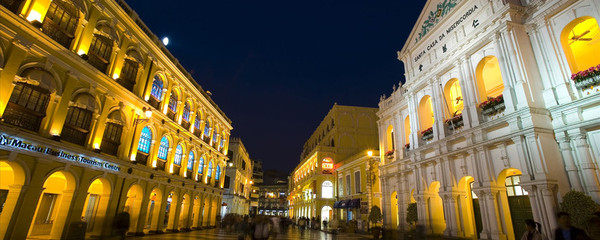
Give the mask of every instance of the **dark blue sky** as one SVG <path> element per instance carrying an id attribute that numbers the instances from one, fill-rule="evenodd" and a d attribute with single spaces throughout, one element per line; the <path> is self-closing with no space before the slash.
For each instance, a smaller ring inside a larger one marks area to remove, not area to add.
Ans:
<path id="1" fill-rule="evenodd" d="M 371 1 L 289 1 L 285 0 L 269 1 L 228 0 L 218 1 L 188 1 L 126 0 L 153 32 L 160 37 L 168 36 L 170 40 L 168 48 L 204 89 L 213 92 L 212 98 L 233 122 L 232 136 L 240 136 L 252 158 L 262 160 L 264 169 L 274 169 L 289 172 L 298 164 L 302 146 L 335 102 L 339 104 L 377 107 L 380 95 L 390 93 L 393 86 L 403 79 L 403 65 L 397 58 L 396 52 L 402 48 L 426 1 Z"/>

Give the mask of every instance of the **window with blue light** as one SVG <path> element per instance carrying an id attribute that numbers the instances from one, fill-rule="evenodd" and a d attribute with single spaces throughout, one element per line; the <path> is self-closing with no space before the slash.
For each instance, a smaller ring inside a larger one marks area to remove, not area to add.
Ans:
<path id="1" fill-rule="evenodd" d="M 169 141 L 167 137 L 165 135 L 161 140 L 158 152 L 158 156 L 157 156 L 159 159 L 166 160 L 168 152 L 169 146 Z"/>
<path id="2" fill-rule="evenodd" d="M 193 171 L 194 162 L 195 158 L 194 160 L 194 153 L 190 151 L 188 161 L 187 169 L 191 171 L 192 169 Z"/>
<path id="3" fill-rule="evenodd" d="M 202 157 L 200 157 L 199 162 L 198 173 L 201 174 L 203 173 L 204 163 L 204 158 Z"/>
<path id="4" fill-rule="evenodd" d="M 156 75 L 153 82 L 151 92 L 151 96 L 160 101 L 162 97 L 163 91 L 163 82 L 158 75 Z"/>
<path id="5" fill-rule="evenodd" d="M 212 162 L 209 162 L 208 168 L 207 171 L 207 177 L 209 177 L 209 179 L 212 175 Z"/>
<path id="6" fill-rule="evenodd" d="M 217 135 L 216 131 L 214 132 L 213 133 L 213 143 L 216 143 L 217 141 Z"/>
<path id="7" fill-rule="evenodd" d="M 178 100 L 177 93 L 173 91 L 172 93 L 171 91 L 170 99 L 168 104 L 168 108 L 174 112 L 178 111 L 177 110 Z"/>
<path id="8" fill-rule="evenodd" d="M 219 180 L 221 172 L 221 169 L 219 165 L 217 165 L 216 171 L 215 180 Z"/>
<path id="9" fill-rule="evenodd" d="M 219 146 L 220 150 L 221 149 L 224 147 L 224 143 L 225 139 L 221 139 Z"/>
<path id="10" fill-rule="evenodd" d="M 181 166 L 181 162 L 182 158 L 183 150 L 181 146 L 182 145 L 178 145 L 176 149 L 176 150 L 174 158 L 174 164 L 178 166 Z"/>
<path id="11" fill-rule="evenodd" d="M 201 120 L 199 116 L 199 114 L 197 114 L 196 119 L 194 123 L 194 128 L 196 129 L 200 129 L 200 126 Z"/>
<path id="12" fill-rule="evenodd" d="M 182 115 L 183 121 L 189 122 L 190 120 L 190 107 L 188 103 L 186 103 L 184 107 Z"/>
<path id="13" fill-rule="evenodd" d="M 138 150 L 144 153 L 149 153 L 152 140 L 152 134 L 151 130 L 147 127 L 144 127 L 141 132 L 141 133 L 138 146 Z"/>
<path id="14" fill-rule="evenodd" d="M 206 120 L 205 128 L 204 133 L 205 136 L 209 137 L 210 131 L 210 121 L 208 120 Z"/>

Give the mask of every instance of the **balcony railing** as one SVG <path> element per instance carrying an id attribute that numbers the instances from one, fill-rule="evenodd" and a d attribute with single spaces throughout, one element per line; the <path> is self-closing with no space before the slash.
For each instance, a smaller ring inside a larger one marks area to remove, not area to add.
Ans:
<path id="1" fill-rule="evenodd" d="M 8 102 L 7 107 L 2 118 L 3 118 L 4 122 L 18 127 L 36 132 L 38 131 L 42 120 L 46 115 L 40 113 L 11 102 Z"/>
<path id="2" fill-rule="evenodd" d="M 187 170 L 186 173 L 186 178 L 191 179 L 193 175 L 193 171 L 189 170 Z"/>
<path id="3" fill-rule="evenodd" d="M 89 131 L 84 129 L 69 125 L 64 125 L 61 135 L 61 138 L 69 142 L 83 146 L 85 145 Z"/>
<path id="4" fill-rule="evenodd" d="M 42 24 L 42 32 L 46 34 L 48 36 L 53 39 L 66 48 L 70 48 L 71 43 L 74 38 L 74 35 L 68 32 L 53 21 L 49 18 L 47 16 Z"/>
<path id="5" fill-rule="evenodd" d="M 182 166 L 180 166 L 173 164 L 173 174 L 178 175 L 179 175 L 181 167 Z"/>
<path id="6" fill-rule="evenodd" d="M 182 121 L 181 125 L 184 129 L 189 130 L 190 126 L 190 123 L 186 121 Z"/>
<path id="7" fill-rule="evenodd" d="M 139 151 L 138 151 L 136 155 L 136 161 L 138 164 L 147 165 L 148 156 L 149 155 L 143 152 Z"/>
<path id="8" fill-rule="evenodd" d="M 135 81 L 124 78 L 119 78 L 115 81 L 128 90 L 131 91 L 133 91 L 133 88 L 135 84 Z"/>
<path id="9" fill-rule="evenodd" d="M 117 155 L 118 149 L 120 145 L 120 142 L 116 142 L 109 139 L 103 138 L 102 140 L 101 147 L 101 151 L 107 154 L 115 156 Z"/>
<path id="10" fill-rule="evenodd" d="M 93 66 L 100 71 L 104 73 L 106 73 L 108 65 L 108 61 L 103 58 L 95 53 L 90 51 L 88 55 L 88 63 Z"/>
<path id="11" fill-rule="evenodd" d="M 175 121 L 175 112 L 170 109 L 168 109 L 167 111 L 167 115 L 166 113 L 167 117 L 168 117 L 172 120 Z"/>
<path id="12" fill-rule="evenodd" d="M 198 130 L 197 127 L 194 131 L 194 133 L 193 133 L 196 137 L 201 138 L 202 134 L 199 128 Z"/>
<path id="13" fill-rule="evenodd" d="M 156 164 L 157 169 L 165 171 L 167 170 L 166 167 L 166 160 L 158 159 L 157 160 L 157 166 Z"/>
<path id="14" fill-rule="evenodd" d="M 161 101 L 157 100 L 154 96 L 150 96 L 149 100 L 148 98 L 148 103 L 153 107 L 158 110 L 160 110 L 160 105 Z"/>

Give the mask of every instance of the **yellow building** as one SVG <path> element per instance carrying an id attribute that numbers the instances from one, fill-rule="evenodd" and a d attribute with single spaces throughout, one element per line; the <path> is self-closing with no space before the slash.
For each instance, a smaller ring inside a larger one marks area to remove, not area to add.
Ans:
<path id="1" fill-rule="evenodd" d="M 85 221 L 87 237 L 109 235 L 116 213 L 127 211 L 131 217 L 129 233 L 138 235 L 150 232 L 177 231 L 214 225 L 222 194 L 223 179 L 231 122 L 206 93 L 123 1 L 101 0 L 97 1 L 79 0 L 19 0 L 0 2 L 0 202 L 3 208 L 0 214 L 0 239 L 19 239 L 32 238 L 61 239 L 78 230 L 70 227 L 71 223 Z"/>
<path id="2" fill-rule="evenodd" d="M 253 184 L 253 170 L 252 161 L 241 139 L 239 138 L 232 138 L 230 141 L 228 157 L 229 157 L 224 183 L 225 192 L 223 196 L 223 201 L 226 205 L 222 211 L 221 215 L 232 213 L 243 215 L 249 214 L 251 188 Z"/>
<path id="3" fill-rule="evenodd" d="M 372 206 L 377 206 L 381 208 L 381 192 L 379 180 L 379 172 L 378 168 L 380 160 L 378 152 L 373 150 L 365 150 L 343 160 L 335 170 L 335 174 L 337 178 L 337 199 L 340 199 L 334 205 L 334 210 L 336 214 L 335 218 L 341 221 L 357 221 L 357 228 L 366 232 L 368 225 L 368 216 Z"/>
<path id="4" fill-rule="evenodd" d="M 291 217 L 320 217 L 320 221 L 333 218 L 333 206 L 336 201 L 335 186 L 336 179 L 334 173 L 335 168 L 341 164 L 343 160 L 353 155 L 368 149 L 377 149 L 378 142 L 376 108 L 371 108 L 339 105 L 335 104 L 304 145 L 300 164 L 295 168 L 290 177 L 289 211 Z"/>

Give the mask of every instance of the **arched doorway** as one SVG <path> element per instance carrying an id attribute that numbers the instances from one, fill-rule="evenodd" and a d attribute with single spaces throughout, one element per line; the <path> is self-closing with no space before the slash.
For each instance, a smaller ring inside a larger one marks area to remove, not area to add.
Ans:
<path id="1" fill-rule="evenodd" d="M 192 218 L 192 224 L 193 228 L 201 227 L 200 226 L 201 220 L 200 215 L 201 217 L 201 201 L 199 196 L 195 196 L 194 199 L 193 203 Z"/>
<path id="2" fill-rule="evenodd" d="M 463 99 L 461 89 L 458 78 L 451 78 L 446 84 L 444 88 L 444 95 L 446 102 L 446 107 L 448 111 L 448 118 L 452 118 L 462 113 L 463 107 Z"/>
<path id="3" fill-rule="evenodd" d="M 329 206 L 324 206 L 322 209 L 320 214 L 321 218 L 320 222 L 327 221 L 329 222 L 332 219 L 333 215 L 333 209 Z"/>
<path id="4" fill-rule="evenodd" d="M 176 193 L 172 191 L 167 197 L 167 201 L 166 204 L 164 221 L 163 228 L 165 230 L 173 230 L 175 219 L 177 205 L 178 201 L 178 197 Z"/>
<path id="5" fill-rule="evenodd" d="M 110 198 L 111 190 L 110 183 L 106 179 L 102 178 L 98 178 L 93 181 L 88 188 L 88 192 L 84 206 L 84 209 L 82 213 L 82 217 L 83 221 L 87 222 L 87 227 L 86 231 L 90 234 L 96 235 L 100 234 L 102 229 L 102 225 L 107 209 L 108 203 Z"/>
<path id="6" fill-rule="evenodd" d="M 505 216 L 510 216 L 510 219 L 505 219 L 507 227 L 507 235 L 514 234 L 514 239 L 519 239 L 526 230 L 525 227 L 525 219 L 533 219 L 533 215 L 528 192 L 520 186 L 522 171 L 512 168 L 503 170 L 500 174 L 498 184 L 505 187 L 506 191 L 506 197 L 509 210 L 508 215 L 505 211 Z"/>
<path id="7" fill-rule="evenodd" d="M 502 94 L 504 89 L 504 85 L 499 62 L 495 56 L 486 56 L 479 62 L 476 69 L 476 73 L 477 87 L 479 99 L 479 103 L 481 103 L 488 100 L 488 98 L 494 98 Z"/>
<path id="8" fill-rule="evenodd" d="M 9 222 L 13 216 L 17 201 L 26 177 L 22 167 L 16 163 L 10 162 L 0 161 L 0 239 L 4 239 Z"/>
<path id="9" fill-rule="evenodd" d="M 561 33 L 561 43 L 572 73 L 574 74 L 580 71 L 586 70 L 591 67 L 596 67 L 599 63 L 597 53 L 600 52 L 600 29 L 596 19 L 588 16 L 584 16 L 576 19 L 567 24 Z"/>
<path id="10" fill-rule="evenodd" d="M 210 212 L 210 204 L 211 198 L 209 197 L 205 197 L 202 212 L 202 218 L 203 216 L 202 222 L 203 226 L 210 226 L 209 218 Z"/>
<path id="11" fill-rule="evenodd" d="M 410 120 L 409 116 L 406 116 L 405 120 L 404 121 L 404 133 L 405 147 L 409 146 L 408 147 L 407 149 L 410 148 L 410 135 L 411 131 Z"/>
<path id="12" fill-rule="evenodd" d="M 130 187 L 127 193 L 127 199 L 124 207 L 124 211 L 130 213 L 130 227 L 128 232 L 133 233 L 137 232 L 137 227 L 143 199 L 143 191 L 140 185 L 135 184 Z"/>
<path id="13" fill-rule="evenodd" d="M 33 220 L 29 231 L 28 238 L 35 236 L 39 237 L 44 236 L 53 239 L 60 239 L 64 228 L 66 219 L 69 212 L 72 199 L 76 184 L 74 177 L 70 173 L 63 171 L 57 171 L 50 175 L 45 181 L 43 185 L 43 191 L 37 205 Z"/>
<path id="14" fill-rule="evenodd" d="M 428 210 L 428 224 L 433 234 L 442 234 L 446 228 L 446 225 L 444 217 L 443 202 L 439 195 L 440 181 L 434 181 L 430 186 L 428 191 L 429 195 L 426 201 L 427 206 Z"/>
<path id="15" fill-rule="evenodd" d="M 398 207 L 398 199 L 397 192 L 393 192 L 391 195 L 390 199 L 391 217 L 391 221 L 392 227 L 397 227 L 399 226 L 399 222 Z"/>
<path id="16" fill-rule="evenodd" d="M 430 96 L 426 94 L 420 101 L 418 111 L 419 120 L 420 126 L 419 126 L 421 131 L 423 131 L 427 129 L 432 127 L 434 122 L 434 117 L 432 101 Z"/>
<path id="17" fill-rule="evenodd" d="M 474 182 L 474 178 L 470 176 L 465 176 L 459 180 L 458 184 L 457 189 L 459 193 L 457 204 L 459 204 L 459 213 L 462 224 L 463 237 L 468 238 L 474 238 L 479 239 L 479 235 L 483 228 L 481 213 L 478 196 L 472 191 L 473 184 Z"/>
<path id="18" fill-rule="evenodd" d="M 189 215 L 190 201 L 191 200 L 188 194 L 185 194 L 182 198 L 181 204 L 180 209 L 181 207 L 179 218 L 178 228 L 180 229 L 184 229 L 189 228 L 188 223 L 187 225 Z"/>
<path id="19" fill-rule="evenodd" d="M 218 204 L 217 199 L 212 199 L 211 204 L 210 219 L 210 226 L 215 226 L 216 222 L 217 211 L 219 208 Z"/>
<path id="20" fill-rule="evenodd" d="M 389 125 L 386 131 L 386 152 L 389 151 L 391 151 L 395 149 L 395 143 L 394 134 L 394 130 L 392 125 Z"/>
<path id="21" fill-rule="evenodd" d="M 160 211 L 161 205 L 163 200 L 162 199 L 163 195 L 161 191 L 159 189 L 155 188 L 156 189 L 153 189 L 149 196 L 149 201 L 147 209 L 147 215 L 145 227 L 144 226 L 145 230 L 149 230 L 153 231 L 158 230 L 158 227 Z"/>

